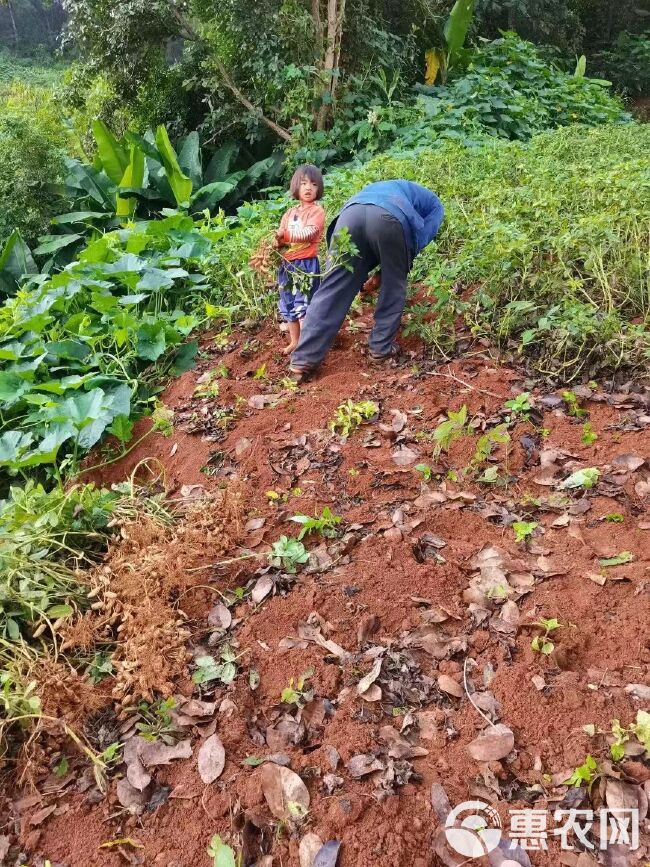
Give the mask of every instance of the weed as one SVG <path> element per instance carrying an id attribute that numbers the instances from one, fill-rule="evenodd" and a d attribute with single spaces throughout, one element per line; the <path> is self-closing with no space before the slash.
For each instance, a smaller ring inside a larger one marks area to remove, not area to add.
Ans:
<path id="1" fill-rule="evenodd" d="M 618 513 L 609 513 L 604 516 L 604 520 L 609 522 L 616 523 L 623 523 L 625 520 L 625 515 Z"/>
<path id="2" fill-rule="evenodd" d="M 218 663 L 213 656 L 206 656 L 198 657 L 195 661 L 197 667 L 192 676 L 193 682 L 199 685 L 207 684 L 217 680 L 224 685 L 231 684 L 237 673 L 236 662 L 240 657 L 235 655 L 229 645 L 225 645 L 222 649 L 220 655 Z"/>
<path id="3" fill-rule="evenodd" d="M 369 420 L 379 412 L 379 407 L 375 402 L 369 401 L 353 402 L 350 398 L 344 403 L 337 408 L 334 418 L 328 424 L 329 429 L 334 433 L 339 433 L 343 439 L 347 439 L 352 432 L 361 424 L 365 421 Z"/>
<path id="4" fill-rule="evenodd" d="M 555 646 L 550 637 L 553 633 L 562 627 L 558 620 L 554 618 L 550 619 L 540 618 L 534 625 L 542 630 L 542 634 L 535 636 L 531 642 L 531 648 L 535 651 L 545 655 L 550 655 L 553 651 Z"/>
<path id="5" fill-rule="evenodd" d="M 580 405 L 577 397 L 575 393 L 569 390 L 562 391 L 562 398 L 566 405 L 568 414 L 573 417 L 580 419 L 585 417 L 589 414 Z"/>
<path id="6" fill-rule="evenodd" d="M 296 380 L 289 377 L 284 377 L 279 380 L 279 386 L 286 391 L 295 392 L 299 390 L 299 385 Z"/>
<path id="7" fill-rule="evenodd" d="M 572 774 L 563 784 L 576 787 L 580 787 L 585 783 L 590 792 L 595 781 L 602 773 L 596 760 L 588 753 L 584 763 L 580 766 L 575 768 Z"/>
<path id="8" fill-rule="evenodd" d="M 581 442 L 585 445 L 591 445 L 598 440 L 598 435 L 593 429 L 591 423 L 587 422 L 582 426 L 582 431 Z"/>
<path id="9" fill-rule="evenodd" d="M 474 455 L 470 463 L 471 467 L 477 467 L 488 461 L 496 445 L 506 444 L 511 440 L 505 424 L 501 424 L 487 431 L 478 439 Z"/>
<path id="10" fill-rule="evenodd" d="M 306 688 L 306 683 L 314 675 L 314 669 L 310 668 L 301 674 L 297 680 L 291 678 L 288 686 L 283 689 L 281 696 L 281 702 L 288 704 L 294 704 L 299 707 L 302 707 L 313 699 L 314 692 L 313 688 Z"/>
<path id="11" fill-rule="evenodd" d="M 217 369 L 208 372 L 203 381 L 196 386 L 192 395 L 196 398 L 208 398 L 212 399 L 218 397 L 220 393 L 220 387 L 215 378 L 219 375 Z"/>
<path id="12" fill-rule="evenodd" d="M 267 377 L 267 365 L 265 361 L 260 367 L 256 369 L 253 375 L 254 380 L 262 381 L 266 381 Z"/>
<path id="13" fill-rule="evenodd" d="M 466 425 L 467 425 L 468 413 L 466 405 L 463 405 L 459 411 L 448 411 L 446 420 L 440 423 L 433 432 L 433 439 L 436 444 L 434 450 L 434 455 L 437 459 L 442 451 L 448 452 L 452 443 L 468 433 Z"/>
<path id="14" fill-rule="evenodd" d="M 512 523 L 512 528 L 515 534 L 515 541 L 518 543 L 525 543 L 532 538 L 535 530 L 539 525 L 537 522 L 520 522 L 522 521 Z"/>
<path id="15" fill-rule="evenodd" d="M 241 853 L 236 855 L 233 849 L 222 841 L 221 837 L 218 834 L 213 836 L 208 847 L 207 852 L 208 856 L 213 859 L 213 867 L 242 867 L 243 857 Z"/>
<path id="16" fill-rule="evenodd" d="M 110 654 L 102 652 L 97 652 L 87 667 L 86 672 L 93 684 L 97 684 L 107 677 L 113 675 L 113 667 Z"/>
<path id="17" fill-rule="evenodd" d="M 298 537 L 299 542 L 306 535 L 313 532 L 318 532 L 322 537 L 332 538 L 336 536 L 336 528 L 343 518 L 333 514 L 329 506 L 325 506 L 320 516 L 310 517 L 302 514 L 293 516 L 289 520 L 302 525 Z"/>
<path id="18" fill-rule="evenodd" d="M 493 466 L 485 469 L 483 473 L 477 479 L 478 483 L 489 484 L 498 484 L 500 480 L 498 473 L 498 467 Z"/>
<path id="19" fill-rule="evenodd" d="M 529 419 L 529 414 L 533 407 L 530 401 L 530 392 L 523 392 L 515 398 L 505 402 L 505 407 L 511 411 L 512 417 L 521 417 L 525 419 Z"/>
<path id="20" fill-rule="evenodd" d="M 415 470 L 420 473 L 422 477 L 425 482 L 430 482 L 432 475 L 432 471 L 430 466 L 423 463 L 421 463 L 415 466 Z"/>
<path id="21" fill-rule="evenodd" d="M 143 702 L 137 707 L 142 721 L 136 724 L 136 729 L 145 740 L 154 741 L 159 739 L 169 745 L 175 744 L 177 731 L 173 724 L 171 713 L 176 707 L 175 698 L 163 699 L 151 704 Z"/>
<path id="22" fill-rule="evenodd" d="M 63 779 L 68 774 L 69 770 L 69 763 L 67 758 L 63 756 L 52 769 L 55 776 L 59 779 Z"/>
<path id="23" fill-rule="evenodd" d="M 348 474 L 352 477 L 356 477 L 360 475 L 360 470 L 354 467 L 352 467 L 348 469 Z"/>
<path id="24" fill-rule="evenodd" d="M 291 539 L 286 536 L 282 535 L 279 540 L 273 543 L 270 561 L 272 565 L 280 567 L 286 572 L 290 574 L 295 574 L 297 570 L 298 565 L 306 563 L 309 559 L 309 555 L 301 542 L 295 539 Z"/>

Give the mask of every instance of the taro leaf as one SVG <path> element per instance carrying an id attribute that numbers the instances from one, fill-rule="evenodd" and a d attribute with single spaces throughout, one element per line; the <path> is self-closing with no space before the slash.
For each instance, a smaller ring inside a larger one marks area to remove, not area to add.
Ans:
<path id="1" fill-rule="evenodd" d="M 313 863 L 313 867 L 336 867 L 336 865 L 341 845 L 341 842 L 332 840 L 325 843 L 316 855 Z"/>
<path id="2" fill-rule="evenodd" d="M 483 762 L 498 761 L 510 753 L 514 747 L 514 736 L 511 730 L 503 724 L 499 723 L 484 730 L 472 741 L 468 744 L 467 749 L 470 755 L 474 760 Z"/>
<path id="3" fill-rule="evenodd" d="M 313 867 L 315 858 L 317 854 L 322 848 L 322 840 L 315 833 L 311 832 L 305 835 L 300 842 L 298 851 L 300 867 Z"/>
<path id="4" fill-rule="evenodd" d="M 309 808 L 310 796 L 306 786 L 299 776 L 288 768 L 268 763 L 261 768 L 261 779 L 262 791 L 272 814 L 282 821 L 288 821 L 296 816 L 299 810 L 306 812 Z"/>
<path id="5" fill-rule="evenodd" d="M 213 734 L 205 740 L 198 752 L 198 772 L 203 782 L 208 785 L 215 781 L 223 772 L 225 765 L 225 750 L 221 740 L 217 734 Z"/>

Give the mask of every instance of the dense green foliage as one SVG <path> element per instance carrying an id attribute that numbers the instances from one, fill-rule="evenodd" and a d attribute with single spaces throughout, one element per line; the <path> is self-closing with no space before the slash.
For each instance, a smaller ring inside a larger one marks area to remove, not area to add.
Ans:
<path id="1" fill-rule="evenodd" d="M 546 129 L 577 123 L 591 125 L 626 122 L 631 119 L 618 99 L 612 96 L 602 83 L 567 73 L 548 63 L 535 46 L 511 33 L 485 45 L 472 56 L 468 69 L 443 86 L 419 86 L 421 97 L 417 103 L 396 99 L 384 75 L 370 81 L 376 88 L 367 87 L 365 103 L 351 105 L 331 132 L 312 133 L 296 149 L 295 162 L 310 159 L 321 162 L 354 156 L 362 158 L 386 149 L 395 142 L 405 149 L 421 145 L 433 145 L 441 139 L 452 139 L 471 145 L 485 135 L 524 140 Z"/>
<path id="2" fill-rule="evenodd" d="M 63 180 L 65 156 L 73 150 L 70 136 L 61 122 L 60 112 L 47 89 L 15 82 L 10 85 L 0 86 L 0 246 L 8 238 L 14 228 L 19 227 L 30 244 L 46 229 L 50 218 L 60 210 L 60 205 L 48 190 L 48 185 Z"/>
<path id="3" fill-rule="evenodd" d="M 167 368 L 183 369 L 196 352 L 196 343 L 175 354 L 174 350 L 206 316 L 199 299 L 205 291 L 205 281 L 194 264 L 208 253 L 212 244 L 208 230 L 195 229 L 192 219 L 179 215 L 104 235 L 87 246 L 76 263 L 50 278 L 35 277 L 0 310 L 0 356 L 4 362 L 0 378 L 0 468 L 13 472 L 53 465 L 57 474 L 65 453 L 65 464 L 74 471 L 80 454 L 97 443 L 107 428 L 123 443 L 131 438 L 132 426 L 129 420 L 153 395 L 142 369 L 165 356 Z"/>
<path id="4" fill-rule="evenodd" d="M 612 81 L 619 90 L 627 94 L 636 95 L 650 94 L 650 33 L 636 35 L 625 32 L 621 32 L 612 46 L 596 55 L 595 62 L 599 72 Z"/>

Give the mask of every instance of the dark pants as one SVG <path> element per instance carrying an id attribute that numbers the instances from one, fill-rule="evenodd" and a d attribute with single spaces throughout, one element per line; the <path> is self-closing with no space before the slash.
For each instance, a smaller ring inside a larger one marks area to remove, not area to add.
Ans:
<path id="1" fill-rule="evenodd" d="M 298 368 L 310 368 L 318 365 L 329 351 L 354 299 L 373 268 L 381 265 L 381 286 L 375 309 L 374 324 L 369 340 L 370 349 L 380 355 L 388 354 L 399 328 L 406 299 L 407 278 L 411 263 L 403 228 L 400 222 L 384 209 L 374 205 L 354 204 L 344 209 L 337 220 L 335 233 L 346 226 L 359 252 L 351 261 L 352 271 L 339 265 L 325 277 L 310 304 L 304 319 L 299 343 L 292 356 L 292 365 Z"/>

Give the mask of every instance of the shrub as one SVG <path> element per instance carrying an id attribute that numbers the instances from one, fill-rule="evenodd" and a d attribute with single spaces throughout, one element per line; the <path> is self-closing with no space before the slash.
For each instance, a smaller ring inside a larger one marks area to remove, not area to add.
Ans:
<path id="1" fill-rule="evenodd" d="M 0 89 L 0 248 L 15 227 L 19 227 L 27 243 L 33 243 L 47 228 L 50 218 L 60 211 L 60 203 L 48 190 L 48 185 L 62 181 L 65 172 L 64 159 L 72 149 L 71 137 L 62 122 L 60 110 L 55 104 L 49 90 L 16 82 Z"/>
<path id="2" fill-rule="evenodd" d="M 596 67 L 603 76 L 613 82 L 617 89 L 628 95 L 650 95 L 650 32 L 637 35 L 622 31 L 610 50 L 603 51 L 596 55 L 594 62 Z"/>

